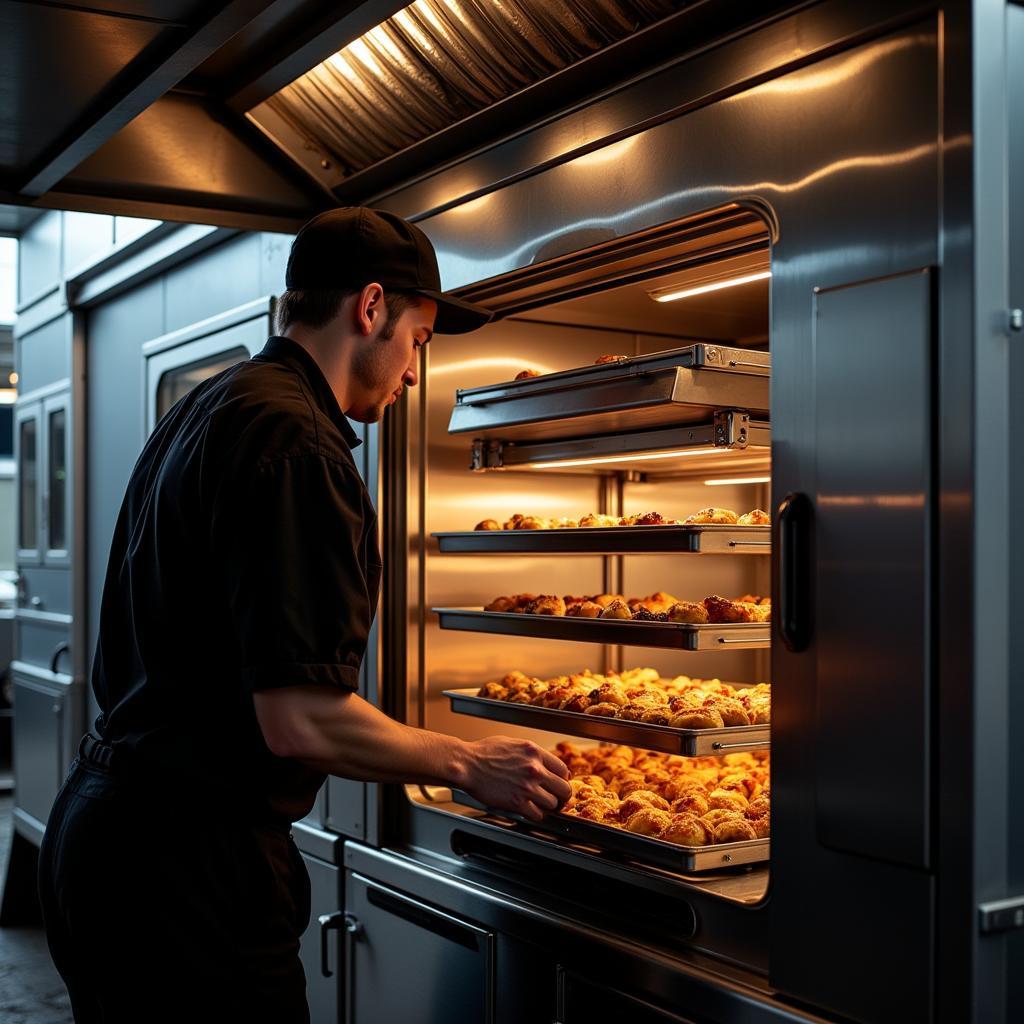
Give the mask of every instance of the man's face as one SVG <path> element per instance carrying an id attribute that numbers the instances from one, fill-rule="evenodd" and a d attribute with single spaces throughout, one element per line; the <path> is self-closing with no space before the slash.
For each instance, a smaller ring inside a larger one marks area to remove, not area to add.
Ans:
<path id="1" fill-rule="evenodd" d="M 356 386 L 356 398 L 346 415 L 362 422 L 375 422 L 381 419 L 387 407 L 397 401 L 405 387 L 412 387 L 418 383 L 419 349 L 431 339 L 437 311 L 436 302 L 426 298 L 421 298 L 402 312 L 396 320 L 383 321 L 365 338 L 356 353 L 352 366 L 353 382 Z"/>

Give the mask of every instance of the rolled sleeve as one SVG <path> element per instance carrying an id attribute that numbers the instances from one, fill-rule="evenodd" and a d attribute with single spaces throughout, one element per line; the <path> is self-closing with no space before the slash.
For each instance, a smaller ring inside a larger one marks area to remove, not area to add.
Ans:
<path id="1" fill-rule="evenodd" d="M 244 685 L 251 691 L 305 684 L 322 684 L 355 691 L 377 596 L 367 574 L 367 536 L 376 523 L 367 521 L 365 490 L 353 466 L 321 454 L 281 457 L 254 469 L 244 485 L 232 489 L 237 497 L 217 515 L 214 537 L 221 555 Z"/>

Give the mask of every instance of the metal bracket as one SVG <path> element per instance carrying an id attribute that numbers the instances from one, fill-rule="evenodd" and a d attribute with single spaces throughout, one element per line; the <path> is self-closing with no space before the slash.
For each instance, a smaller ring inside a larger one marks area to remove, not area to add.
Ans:
<path id="1" fill-rule="evenodd" d="M 500 469 L 504 467 L 504 459 L 503 454 L 504 442 L 475 439 L 472 446 L 470 469 L 475 472 L 482 472 L 489 469 Z"/>
<path id="2" fill-rule="evenodd" d="M 1009 327 L 1011 331 L 1016 332 L 1024 331 L 1024 309 L 1018 308 L 1014 308 L 1009 311 L 1008 320 Z"/>
<path id="3" fill-rule="evenodd" d="M 1024 897 L 1014 897 L 1006 899 L 988 902 L 979 905 L 979 929 L 982 934 L 1024 929 Z"/>
<path id="4" fill-rule="evenodd" d="M 716 447 L 724 447 L 740 449 L 745 449 L 748 443 L 750 422 L 750 413 L 733 410 L 715 412 L 714 421 L 714 443 Z"/>
<path id="5" fill-rule="evenodd" d="M 470 470 L 474 472 L 483 472 L 487 467 L 487 441 L 477 439 L 473 441 L 471 452 Z"/>

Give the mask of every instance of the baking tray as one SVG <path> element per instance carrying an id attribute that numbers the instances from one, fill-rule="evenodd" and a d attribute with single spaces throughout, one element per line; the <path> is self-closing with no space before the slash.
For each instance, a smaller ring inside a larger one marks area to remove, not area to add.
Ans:
<path id="1" fill-rule="evenodd" d="M 636 860 L 678 871 L 703 871 L 764 862 L 770 859 L 770 838 L 698 847 L 682 846 L 604 826 L 576 816 L 557 813 L 547 814 L 541 822 L 535 822 L 509 812 L 491 810 L 464 791 L 452 789 L 452 802 L 518 822 L 533 830 L 546 832 Z"/>
<path id="2" fill-rule="evenodd" d="M 442 553 L 481 553 L 504 554 L 540 553 L 562 554 L 707 553 L 771 554 L 771 526 L 695 525 L 563 528 L 559 529 L 438 532 L 433 534 Z"/>
<path id="3" fill-rule="evenodd" d="M 698 651 L 737 649 L 761 649 L 770 647 L 771 627 L 769 623 L 698 624 L 586 618 L 484 611 L 480 609 L 432 608 L 439 617 L 441 629 L 607 644 Z"/>
<path id="4" fill-rule="evenodd" d="M 705 421 L 710 411 L 729 407 L 767 416 L 769 409 L 770 358 L 769 353 L 702 343 L 671 350 L 509 382 L 458 390 L 448 429 L 453 434 L 470 433 L 479 438 L 499 435 L 506 440 L 546 439 L 601 434 Z"/>
<path id="5" fill-rule="evenodd" d="M 722 754 L 744 750 L 765 749 L 770 746 L 770 724 L 712 729 L 680 729 L 648 723 L 622 720 L 479 697 L 478 688 L 443 690 L 453 712 L 538 729 L 691 757 Z"/>

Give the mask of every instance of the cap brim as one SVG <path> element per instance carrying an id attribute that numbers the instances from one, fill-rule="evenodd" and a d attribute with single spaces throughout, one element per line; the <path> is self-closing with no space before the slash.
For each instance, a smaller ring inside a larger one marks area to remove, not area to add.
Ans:
<path id="1" fill-rule="evenodd" d="M 493 318 L 493 313 L 488 309 L 444 293 L 419 289 L 417 293 L 434 301 L 438 308 L 433 331 L 438 334 L 454 335 L 468 333 L 484 326 Z"/>

